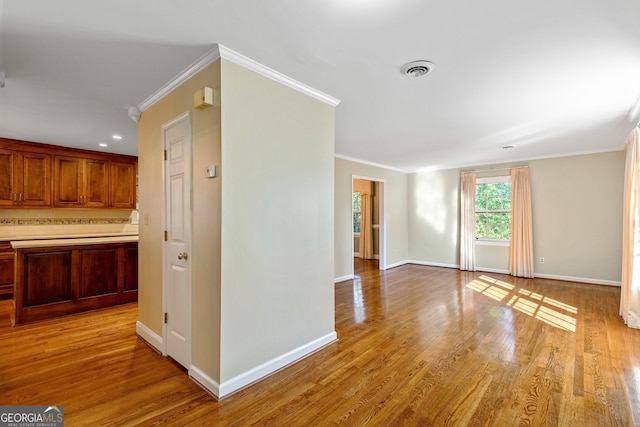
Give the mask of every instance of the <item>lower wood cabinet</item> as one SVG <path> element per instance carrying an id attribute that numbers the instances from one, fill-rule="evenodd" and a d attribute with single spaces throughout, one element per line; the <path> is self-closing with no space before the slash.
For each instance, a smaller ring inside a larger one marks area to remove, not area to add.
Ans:
<path id="1" fill-rule="evenodd" d="M 20 248 L 16 250 L 15 303 L 14 324 L 22 323 L 137 301 L 137 269 L 138 251 L 136 242 L 97 244 L 82 246 L 63 246 L 40 248 Z"/>
<path id="2" fill-rule="evenodd" d="M 14 264 L 15 256 L 14 251 L 11 247 L 9 242 L 0 242 L 0 299 L 10 299 L 13 297 L 14 283 Z"/>

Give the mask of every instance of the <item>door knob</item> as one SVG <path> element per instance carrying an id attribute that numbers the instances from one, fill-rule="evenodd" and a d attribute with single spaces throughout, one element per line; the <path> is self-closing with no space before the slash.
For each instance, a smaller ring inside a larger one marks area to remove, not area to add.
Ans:
<path id="1" fill-rule="evenodd" d="M 178 259 L 181 260 L 185 260 L 185 262 L 188 258 L 188 254 L 185 252 L 178 254 Z"/>

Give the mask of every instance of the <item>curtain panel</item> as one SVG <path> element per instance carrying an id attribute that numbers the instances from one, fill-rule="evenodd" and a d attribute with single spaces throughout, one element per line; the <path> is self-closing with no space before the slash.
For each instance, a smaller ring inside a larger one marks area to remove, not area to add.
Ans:
<path id="1" fill-rule="evenodd" d="M 623 215 L 623 239 L 622 270 L 620 314 L 627 325 L 634 328 L 640 328 L 640 189 L 639 185 L 640 161 L 640 132 L 636 127 L 628 138 L 626 150 Z"/>
<path id="2" fill-rule="evenodd" d="M 361 259 L 374 259 L 373 250 L 373 239 L 372 216 L 372 211 L 371 194 L 361 194 L 361 217 L 360 240 L 359 253 Z"/>
<path id="3" fill-rule="evenodd" d="M 532 221 L 529 170 L 528 168 L 514 168 L 511 170 L 512 192 L 512 234 L 509 255 L 508 269 L 510 274 L 514 276 L 529 278 L 534 278 L 534 272 L 533 247 L 532 234 Z"/>
<path id="4" fill-rule="evenodd" d="M 476 191 L 476 174 L 472 172 L 462 172 L 460 179 L 461 186 L 460 191 L 460 215 L 461 219 L 460 230 L 460 270 L 475 271 L 476 267 L 475 262 L 475 207 L 476 203 L 475 199 Z"/>

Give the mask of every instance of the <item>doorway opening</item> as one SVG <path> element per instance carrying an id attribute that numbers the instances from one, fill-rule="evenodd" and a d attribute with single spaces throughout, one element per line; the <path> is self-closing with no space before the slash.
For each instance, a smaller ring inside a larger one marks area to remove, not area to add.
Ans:
<path id="1" fill-rule="evenodd" d="M 362 176 L 352 175 L 352 251 L 354 259 L 352 266 L 352 277 L 355 271 L 355 262 L 363 260 L 377 260 L 379 270 L 386 270 L 386 248 L 384 202 L 384 180 Z"/>

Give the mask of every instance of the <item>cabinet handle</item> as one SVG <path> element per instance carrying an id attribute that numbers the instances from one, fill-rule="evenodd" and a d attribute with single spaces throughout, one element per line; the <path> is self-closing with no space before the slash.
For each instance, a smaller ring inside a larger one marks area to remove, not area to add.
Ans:
<path id="1" fill-rule="evenodd" d="M 181 260 L 185 260 L 185 262 L 188 258 L 188 254 L 185 252 L 178 254 L 178 259 Z"/>
<path id="2" fill-rule="evenodd" d="M 19 193 L 19 202 L 22 202 L 23 201 L 23 197 L 22 193 Z"/>
<path id="3" fill-rule="evenodd" d="M 13 193 L 13 201 L 16 202 L 17 202 L 17 193 Z"/>

